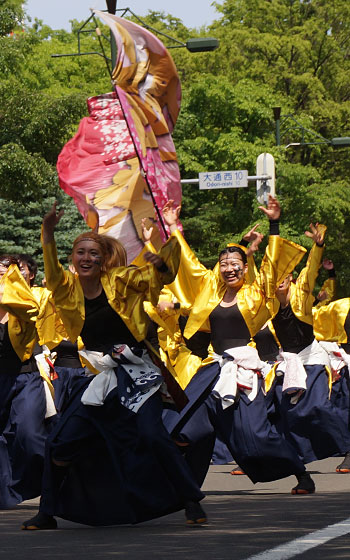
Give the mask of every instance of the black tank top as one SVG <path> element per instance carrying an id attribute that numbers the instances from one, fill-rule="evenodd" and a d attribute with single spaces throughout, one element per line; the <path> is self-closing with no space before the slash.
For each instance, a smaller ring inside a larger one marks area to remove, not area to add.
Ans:
<path id="1" fill-rule="evenodd" d="M 77 344 L 72 343 L 68 340 L 62 340 L 59 345 L 52 349 L 52 352 L 56 352 L 57 356 L 55 362 L 55 367 L 78 368 L 82 367 L 79 357 Z"/>
<path id="2" fill-rule="evenodd" d="M 5 324 L 0 323 L 0 373 L 17 375 L 21 373 L 29 373 L 37 370 L 36 363 L 34 357 L 22 362 L 16 353 L 11 343 L 8 330 L 8 322 L 4 323 Z M 36 353 L 40 352 L 40 347 L 36 344 Z"/>
<path id="3" fill-rule="evenodd" d="M 256 344 L 256 348 L 259 354 L 259 357 L 264 361 L 275 361 L 276 358 L 279 352 L 279 348 L 277 343 L 275 339 L 268 326 L 267 326 L 262 329 L 254 336 L 254 340 Z"/>
<path id="4" fill-rule="evenodd" d="M 0 372 L 11 373 L 19 373 L 22 365 L 21 361 L 17 355 L 10 341 L 8 330 L 8 323 L 0 324 Z"/>
<path id="5" fill-rule="evenodd" d="M 93 299 L 89 299 L 85 298 L 85 320 L 83 328 L 80 335 L 87 350 L 106 352 L 115 344 L 127 344 L 129 347 L 140 346 L 120 316 L 112 308 L 109 304 L 105 293 L 103 290 L 100 295 Z"/>
<path id="6" fill-rule="evenodd" d="M 312 326 L 298 319 L 293 312 L 290 304 L 283 308 L 281 306 L 276 316 L 272 321 L 277 337 L 281 344 L 283 350 L 287 352 L 292 352 L 297 353 L 301 351 L 312 343 L 314 339 L 313 328 Z"/>
<path id="7" fill-rule="evenodd" d="M 230 348 L 247 345 L 251 338 L 249 330 L 237 305 L 238 304 L 228 307 L 223 307 L 219 304 L 211 313 L 209 316 L 211 331 L 211 341 L 214 351 L 219 354 L 223 354 L 224 351 Z"/>

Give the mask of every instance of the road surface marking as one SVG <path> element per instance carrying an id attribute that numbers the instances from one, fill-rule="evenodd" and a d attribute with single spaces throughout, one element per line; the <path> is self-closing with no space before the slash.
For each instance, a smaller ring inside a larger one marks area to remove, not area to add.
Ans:
<path id="1" fill-rule="evenodd" d="M 345 535 L 350 533 L 350 517 L 343 521 L 326 527 L 325 528 L 308 534 L 302 537 L 293 540 L 284 544 L 258 554 L 249 557 L 245 560 L 287 560 L 303 553 L 313 548 L 326 543 L 331 540 Z"/>

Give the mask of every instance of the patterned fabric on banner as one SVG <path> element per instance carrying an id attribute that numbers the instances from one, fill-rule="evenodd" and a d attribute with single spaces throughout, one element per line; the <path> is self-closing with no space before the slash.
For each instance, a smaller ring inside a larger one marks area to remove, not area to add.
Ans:
<path id="1" fill-rule="evenodd" d="M 158 225 L 153 230 L 152 242 L 158 249 L 167 237 L 155 209 L 154 202 L 160 211 L 169 199 L 173 199 L 176 205 L 181 204 L 181 184 L 175 149 L 171 135 L 180 109 L 181 91 L 179 79 L 173 60 L 164 46 L 155 36 L 145 29 L 131 22 L 108 13 L 94 11 L 109 26 L 115 38 L 118 55 L 113 73 L 114 91 L 88 99 L 89 116 L 82 119 L 76 134 L 63 148 L 58 158 L 57 169 L 61 188 L 74 199 L 78 209 L 89 226 L 119 239 L 126 247 L 129 263 L 142 249 L 141 218 L 146 217 Z"/>

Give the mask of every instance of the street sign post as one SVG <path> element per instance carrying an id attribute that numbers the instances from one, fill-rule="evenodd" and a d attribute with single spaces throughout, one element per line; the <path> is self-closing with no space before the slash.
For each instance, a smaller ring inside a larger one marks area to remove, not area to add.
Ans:
<path id="1" fill-rule="evenodd" d="M 263 153 L 258 156 L 257 160 L 256 167 L 257 176 L 261 176 L 265 178 L 257 180 L 256 186 L 257 190 L 257 198 L 260 204 L 267 204 L 268 200 L 268 194 L 275 196 L 275 164 L 274 159 L 272 155 L 268 153 Z"/>
<path id="2" fill-rule="evenodd" d="M 221 171 L 205 172 L 199 173 L 199 189 L 203 189 L 210 190 L 214 189 L 233 188 L 239 188 L 248 186 L 248 170 L 233 170 L 231 171 Z"/>

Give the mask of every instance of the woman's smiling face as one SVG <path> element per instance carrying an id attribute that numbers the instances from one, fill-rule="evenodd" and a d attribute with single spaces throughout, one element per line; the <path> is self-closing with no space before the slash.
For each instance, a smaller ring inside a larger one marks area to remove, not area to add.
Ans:
<path id="1" fill-rule="evenodd" d="M 221 276 L 227 287 L 232 288 L 239 289 L 243 285 L 244 281 L 244 275 L 247 269 L 247 265 L 243 261 L 242 257 L 238 252 L 234 253 L 230 252 L 231 253 L 224 253 L 220 258 L 219 264 Z"/>
<path id="2" fill-rule="evenodd" d="M 74 246 L 72 257 L 72 262 L 76 271 L 81 278 L 96 278 L 101 276 L 101 268 L 103 264 L 103 255 L 99 244 L 92 240 L 88 239 L 83 239 Z"/>

